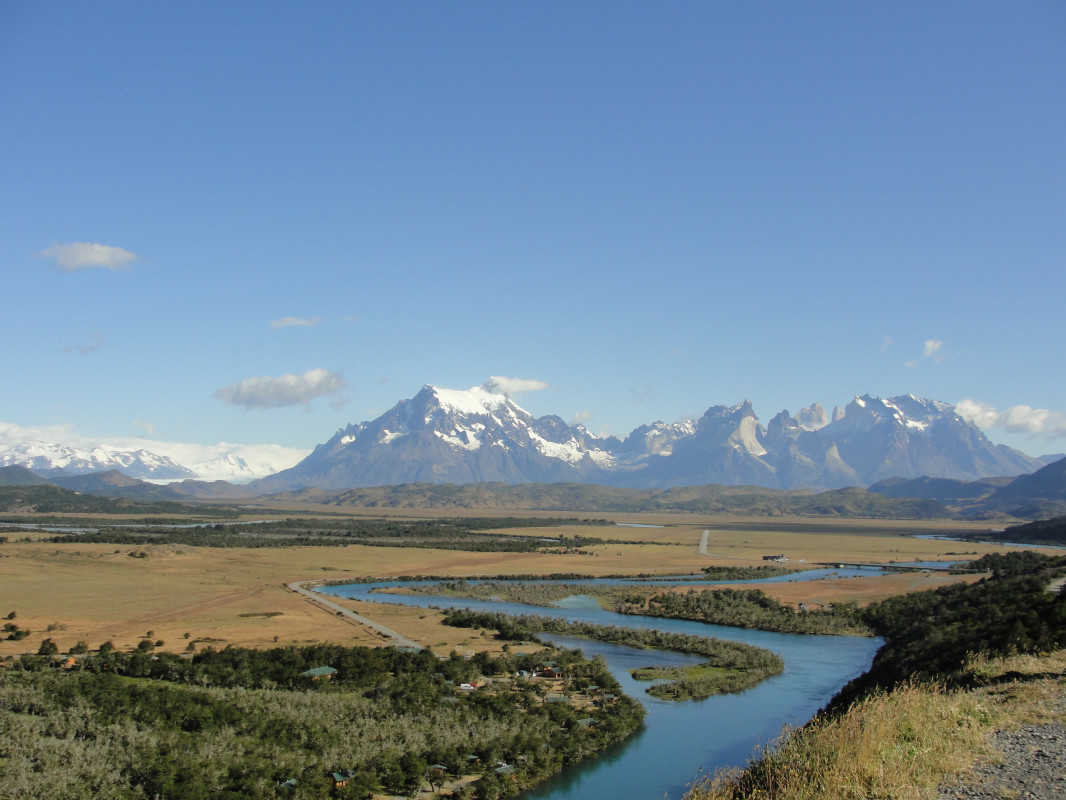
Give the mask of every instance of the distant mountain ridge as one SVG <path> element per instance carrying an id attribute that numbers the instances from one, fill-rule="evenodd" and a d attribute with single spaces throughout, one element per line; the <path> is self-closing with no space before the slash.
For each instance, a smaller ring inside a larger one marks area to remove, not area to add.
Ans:
<path id="1" fill-rule="evenodd" d="M 49 480 L 116 470 L 129 477 L 158 483 L 173 482 L 171 496 L 245 496 L 311 488 L 330 490 L 415 483 L 460 484 L 495 482 L 507 484 L 574 482 L 626 488 L 658 488 L 714 484 L 819 490 L 871 485 L 887 479 L 933 478 L 965 482 L 1034 472 L 1048 462 L 991 442 L 949 404 L 908 395 L 884 399 L 863 395 L 829 414 L 817 403 L 802 409 L 794 416 L 783 410 L 763 426 L 749 401 L 730 406 L 713 406 L 697 419 L 641 425 L 624 438 L 597 436 L 554 415 L 535 418 L 492 384 L 460 391 L 428 386 L 376 419 L 348 425 L 290 469 L 275 471 L 262 447 L 226 446 L 202 464 L 185 465 L 146 450 L 124 450 L 104 445 L 84 449 L 41 442 L 0 446 L 0 467 L 20 465 Z M 203 483 L 206 478 L 246 479 L 266 475 L 233 492 L 223 482 Z M 130 485 L 124 491 L 140 493 L 145 490 Z M 111 478 L 110 492 L 119 490 Z"/>
<path id="2" fill-rule="evenodd" d="M 569 425 L 556 415 L 535 418 L 506 395 L 486 386 L 460 391 L 426 385 L 415 397 L 402 401 L 375 420 L 346 426 L 294 467 L 248 484 L 257 493 L 316 488 L 329 490 L 414 483 L 461 484 L 496 481 L 507 484 L 573 482 L 632 488 L 665 488 L 709 484 L 761 486 L 778 489 L 830 489 L 869 485 L 888 478 L 938 477 L 964 481 L 1029 473 L 1042 467 L 1044 462 L 990 441 L 977 427 L 961 418 L 951 404 L 907 395 L 885 399 L 862 395 L 829 416 L 815 403 L 794 416 L 783 410 L 764 428 L 748 400 L 733 406 L 712 406 L 699 420 L 642 425 L 625 438 L 595 436 L 580 425 Z"/>
<path id="3" fill-rule="evenodd" d="M 7 466 L 22 466 L 46 478 L 73 476 L 116 470 L 129 477 L 160 483 L 189 480 L 216 480 L 247 481 L 276 472 L 281 466 L 290 465 L 296 460 L 286 449 L 278 446 L 239 445 L 221 444 L 201 449 L 199 460 L 181 464 L 174 458 L 143 448 L 122 448 L 105 444 L 78 446 L 39 441 L 0 444 L 0 468 Z"/>
<path id="4" fill-rule="evenodd" d="M 102 444 L 91 448 L 79 448 L 61 444 L 44 442 L 22 442 L 0 448 L 0 466 L 23 466 L 43 477 L 77 475 L 115 469 L 130 477 L 149 480 L 166 480 L 196 478 L 196 473 L 170 458 L 142 449 L 128 450 Z"/>

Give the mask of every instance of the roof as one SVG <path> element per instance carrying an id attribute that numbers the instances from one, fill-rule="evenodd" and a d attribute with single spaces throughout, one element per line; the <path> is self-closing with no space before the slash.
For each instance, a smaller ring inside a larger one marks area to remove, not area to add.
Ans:
<path id="1" fill-rule="evenodd" d="M 325 666 L 313 668 L 299 674 L 302 676 L 313 677 L 320 677 L 334 674 L 339 671 L 333 667 Z"/>

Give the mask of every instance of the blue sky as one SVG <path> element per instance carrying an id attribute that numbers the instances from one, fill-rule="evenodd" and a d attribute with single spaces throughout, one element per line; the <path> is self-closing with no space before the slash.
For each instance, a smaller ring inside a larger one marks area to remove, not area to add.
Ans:
<path id="1" fill-rule="evenodd" d="M 963 404 L 991 438 L 1035 455 L 1066 450 L 1063 301 L 1066 297 L 1066 5 L 1061 3 L 611 2 L 308 3 L 3 3 L 0 9 L 0 257 L 3 274 L 0 434 L 94 440 L 266 444 L 309 450 L 345 424 L 375 417 L 427 383 L 460 390 L 499 376 L 527 381 L 514 399 L 537 416 L 551 413 L 618 436 L 656 418 L 670 422 L 749 398 L 764 423 L 782 409 L 846 404 L 855 394 L 911 394 Z"/>

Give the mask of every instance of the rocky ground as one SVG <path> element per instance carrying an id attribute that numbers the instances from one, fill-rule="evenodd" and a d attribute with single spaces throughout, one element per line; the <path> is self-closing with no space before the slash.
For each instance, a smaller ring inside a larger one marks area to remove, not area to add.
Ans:
<path id="1" fill-rule="evenodd" d="M 1066 693 L 1060 692 L 1054 702 L 1045 710 L 1060 720 L 1054 722 L 1026 725 L 1017 729 L 996 731 L 992 738 L 993 757 L 981 762 L 954 782 L 941 787 L 938 800 L 1066 800 Z"/>

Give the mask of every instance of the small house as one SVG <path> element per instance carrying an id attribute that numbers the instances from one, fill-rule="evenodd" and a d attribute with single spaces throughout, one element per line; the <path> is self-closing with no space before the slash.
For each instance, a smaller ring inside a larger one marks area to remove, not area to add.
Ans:
<path id="1" fill-rule="evenodd" d="M 300 673 L 300 677 L 309 677 L 312 681 L 325 680 L 332 680 L 339 670 L 329 666 L 322 666 L 313 668 Z"/>

